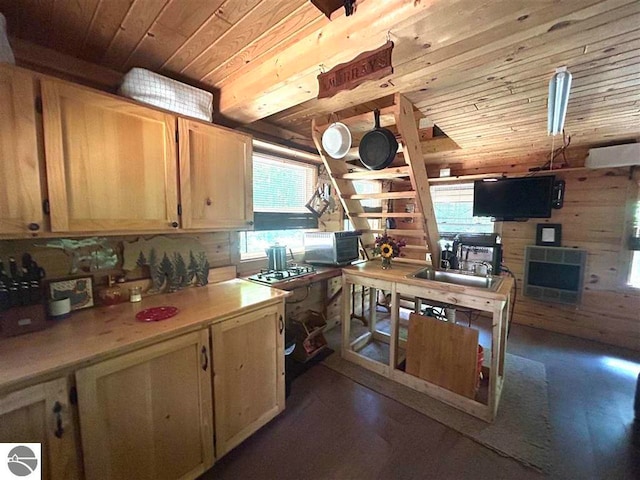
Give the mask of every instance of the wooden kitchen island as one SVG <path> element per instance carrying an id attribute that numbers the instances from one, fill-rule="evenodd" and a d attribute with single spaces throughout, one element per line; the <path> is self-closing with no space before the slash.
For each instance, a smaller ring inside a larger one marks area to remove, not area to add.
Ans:
<path id="1" fill-rule="evenodd" d="M 396 262 L 390 270 L 382 270 L 379 259 L 343 269 L 343 292 L 353 284 L 369 288 L 369 331 L 352 341 L 350 319 L 352 308 L 350 296 L 344 294 L 342 306 L 342 357 L 363 367 L 439 400 L 490 423 L 495 419 L 504 382 L 504 366 L 511 293 L 514 281 L 509 277 L 502 277 L 502 282 L 495 291 L 440 282 L 406 277 L 422 267 Z M 489 313 L 492 317 L 492 332 L 491 359 L 489 368 L 483 368 L 483 373 L 489 377 L 485 398 L 469 398 L 405 372 L 403 353 L 406 349 L 406 341 L 399 338 L 399 308 L 400 297 L 416 299 L 416 304 L 433 302 L 437 304 Z M 391 318 L 390 333 L 376 331 L 376 307 L 378 289 L 391 294 L 390 308 Z M 374 340 L 389 343 L 388 363 L 367 357 L 360 352 Z"/>

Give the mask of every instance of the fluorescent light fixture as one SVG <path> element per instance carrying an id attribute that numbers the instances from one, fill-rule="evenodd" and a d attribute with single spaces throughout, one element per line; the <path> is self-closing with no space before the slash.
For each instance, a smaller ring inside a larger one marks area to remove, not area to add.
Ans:
<path id="1" fill-rule="evenodd" d="M 572 75 L 565 67 L 556 68 L 556 72 L 550 81 L 549 85 L 548 106 L 548 135 L 557 135 L 563 131 L 572 79 Z"/>
<path id="2" fill-rule="evenodd" d="M 483 182 L 494 182 L 498 181 L 498 178 L 487 178 L 483 179 Z"/>

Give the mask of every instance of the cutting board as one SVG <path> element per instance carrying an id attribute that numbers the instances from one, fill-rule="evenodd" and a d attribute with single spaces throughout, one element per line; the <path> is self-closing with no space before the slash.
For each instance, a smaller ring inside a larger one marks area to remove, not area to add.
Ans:
<path id="1" fill-rule="evenodd" d="M 474 398 L 477 370 L 478 331 L 464 326 L 452 324 L 435 318 L 411 313 L 409 323 L 406 357 L 406 372 L 469 398 Z"/>

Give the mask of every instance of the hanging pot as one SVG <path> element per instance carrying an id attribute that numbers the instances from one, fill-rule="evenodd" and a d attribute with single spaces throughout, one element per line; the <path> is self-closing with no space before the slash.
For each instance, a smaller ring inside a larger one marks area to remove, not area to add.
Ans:
<path id="1" fill-rule="evenodd" d="M 396 155 L 398 147 L 397 141 L 394 135 L 390 130 L 380 127 L 380 113 L 377 109 L 374 111 L 375 123 L 375 129 L 365 134 L 360 143 L 359 148 L 359 154 L 361 162 L 365 167 L 371 170 L 379 170 L 388 167 L 393 161 Z"/>
<path id="2" fill-rule="evenodd" d="M 282 271 L 287 269 L 287 251 L 286 246 L 282 246 L 278 244 L 276 244 L 266 249 L 265 250 L 268 261 L 268 270 Z"/>

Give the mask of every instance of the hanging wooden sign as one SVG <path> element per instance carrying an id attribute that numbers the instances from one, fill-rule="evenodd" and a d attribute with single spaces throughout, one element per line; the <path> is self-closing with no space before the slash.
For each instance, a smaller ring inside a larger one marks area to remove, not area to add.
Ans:
<path id="1" fill-rule="evenodd" d="M 318 99 L 330 97 L 343 90 L 351 90 L 366 81 L 380 79 L 393 73 L 392 60 L 392 51 L 394 45 L 392 41 L 388 41 L 385 45 L 375 50 L 362 53 L 352 60 L 348 62 L 338 65 L 328 72 L 318 75 L 319 88 Z"/>

